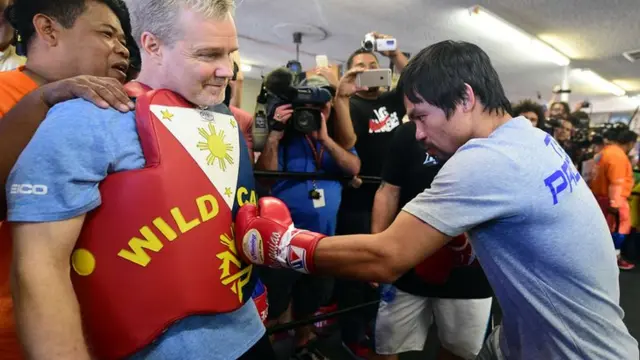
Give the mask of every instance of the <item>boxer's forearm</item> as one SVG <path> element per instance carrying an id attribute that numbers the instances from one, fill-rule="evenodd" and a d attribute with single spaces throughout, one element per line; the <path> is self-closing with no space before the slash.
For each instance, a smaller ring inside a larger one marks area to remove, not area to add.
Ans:
<path id="1" fill-rule="evenodd" d="M 319 242 L 315 252 L 314 260 L 316 273 L 344 277 L 365 281 L 374 281 L 388 283 L 394 282 L 404 271 L 403 266 L 399 269 L 394 264 L 396 257 L 392 246 L 379 247 L 377 239 L 378 235 L 361 235 L 336 236 L 324 238 Z"/>
<path id="2" fill-rule="evenodd" d="M 391 283 L 406 272 L 447 244 L 451 238 L 410 214 L 402 211 L 388 229 L 380 233 L 372 235 L 352 235 L 328 237 L 320 240 L 315 248 L 312 267 L 316 273 L 345 277 L 366 281 L 375 281 L 385 283 Z"/>

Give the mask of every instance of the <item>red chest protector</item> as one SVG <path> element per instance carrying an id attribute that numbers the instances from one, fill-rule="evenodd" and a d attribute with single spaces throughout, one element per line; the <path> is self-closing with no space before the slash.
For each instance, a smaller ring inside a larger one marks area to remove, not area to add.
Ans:
<path id="1" fill-rule="evenodd" d="M 239 261 L 232 234 L 232 206 L 236 195 L 237 167 L 239 162 L 239 131 L 231 116 L 195 109 L 179 96 L 166 90 L 144 92 L 137 88 L 136 124 L 146 164 L 143 169 L 116 173 L 108 176 L 99 186 L 103 205 L 87 215 L 83 229 L 73 253 L 71 277 L 80 306 L 90 350 L 100 359 L 116 359 L 131 355 L 149 344 L 174 322 L 190 315 L 231 312 L 239 307 L 250 298 L 243 298 L 242 288 L 249 282 L 252 268 Z"/>

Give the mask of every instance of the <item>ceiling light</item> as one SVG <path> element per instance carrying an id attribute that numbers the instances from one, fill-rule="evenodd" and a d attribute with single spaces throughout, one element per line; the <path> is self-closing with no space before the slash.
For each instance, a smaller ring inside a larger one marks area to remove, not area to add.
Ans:
<path id="1" fill-rule="evenodd" d="M 511 45 L 516 46 L 528 51 L 531 54 L 538 55 L 547 60 L 560 66 L 565 66 L 570 64 L 570 59 L 552 47 L 536 37 L 529 34 L 480 6 L 474 6 L 469 9 L 469 15 L 482 31 L 492 34 L 497 37 L 503 42 L 507 42 Z"/>
<path id="2" fill-rule="evenodd" d="M 240 66 L 240 70 L 243 72 L 250 72 L 252 70 L 252 66 L 248 64 L 241 64 Z"/>
<path id="3" fill-rule="evenodd" d="M 588 69 L 575 69 L 574 73 L 581 77 L 585 81 L 591 84 L 591 85 L 604 91 L 610 92 L 616 96 L 622 96 L 626 94 L 625 90 L 617 85 L 605 79 L 596 73 Z"/>

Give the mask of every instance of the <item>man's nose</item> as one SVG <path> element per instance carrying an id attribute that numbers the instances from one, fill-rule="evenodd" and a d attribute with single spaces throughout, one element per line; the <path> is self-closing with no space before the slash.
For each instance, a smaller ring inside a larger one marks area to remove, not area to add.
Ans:
<path id="1" fill-rule="evenodd" d="M 424 139 L 426 137 L 424 132 L 417 127 L 416 128 L 416 132 L 415 134 L 416 140 L 420 141 Z"/>
<path id="2" fill-rule="evenodd" d="M 233 63 L 230 59 L 229 61 L 225 61 L 221 66 L 216 69 L 215 76 L 219 78 L 226 78 L 231 79 L 233 76 Z"/>
<path id="3" fill-rule="evenodd" d="M 123 44 L 119 42 L 118 42 L 116 46 L 115 52 L 125 58 L 125 60 L 129 60 L 130 58 L 130 52 L 128 48 Z"/>

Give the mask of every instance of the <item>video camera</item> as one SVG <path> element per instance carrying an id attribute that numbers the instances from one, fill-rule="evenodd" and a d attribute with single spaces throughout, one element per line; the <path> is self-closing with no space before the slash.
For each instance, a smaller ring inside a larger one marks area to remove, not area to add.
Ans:
<path id="1" fill-rule="evenodd" d="M 321 110 L 324 105 L 331 100 L 334 94 L 332 87 L 314 86 L 304 86 L 304 80 L 300 85 L 295 82 L 296 74 L 286 68 L 279 68 L 270 73 L 265 79 L 266 101 L 266 112 L 269 129 L 275 131 L 284 131 L 289 127 L 303 134 L 307 134 L 320 129 L 321 123 Z M 293 113 L 286 125 L 274 119 L 275 111 L 277 107 L 286 104 L 292 104 Z"/>
<path id="2" fill-rule="evenodd" d="M 397 48 L 397 42 L 395 38 L 377 39 L 370 33 L 365 35 L 365 37 L 361 44 L 362 48 L 363 49 L 370 52 L 377 51 L 395 51 Z"/>

